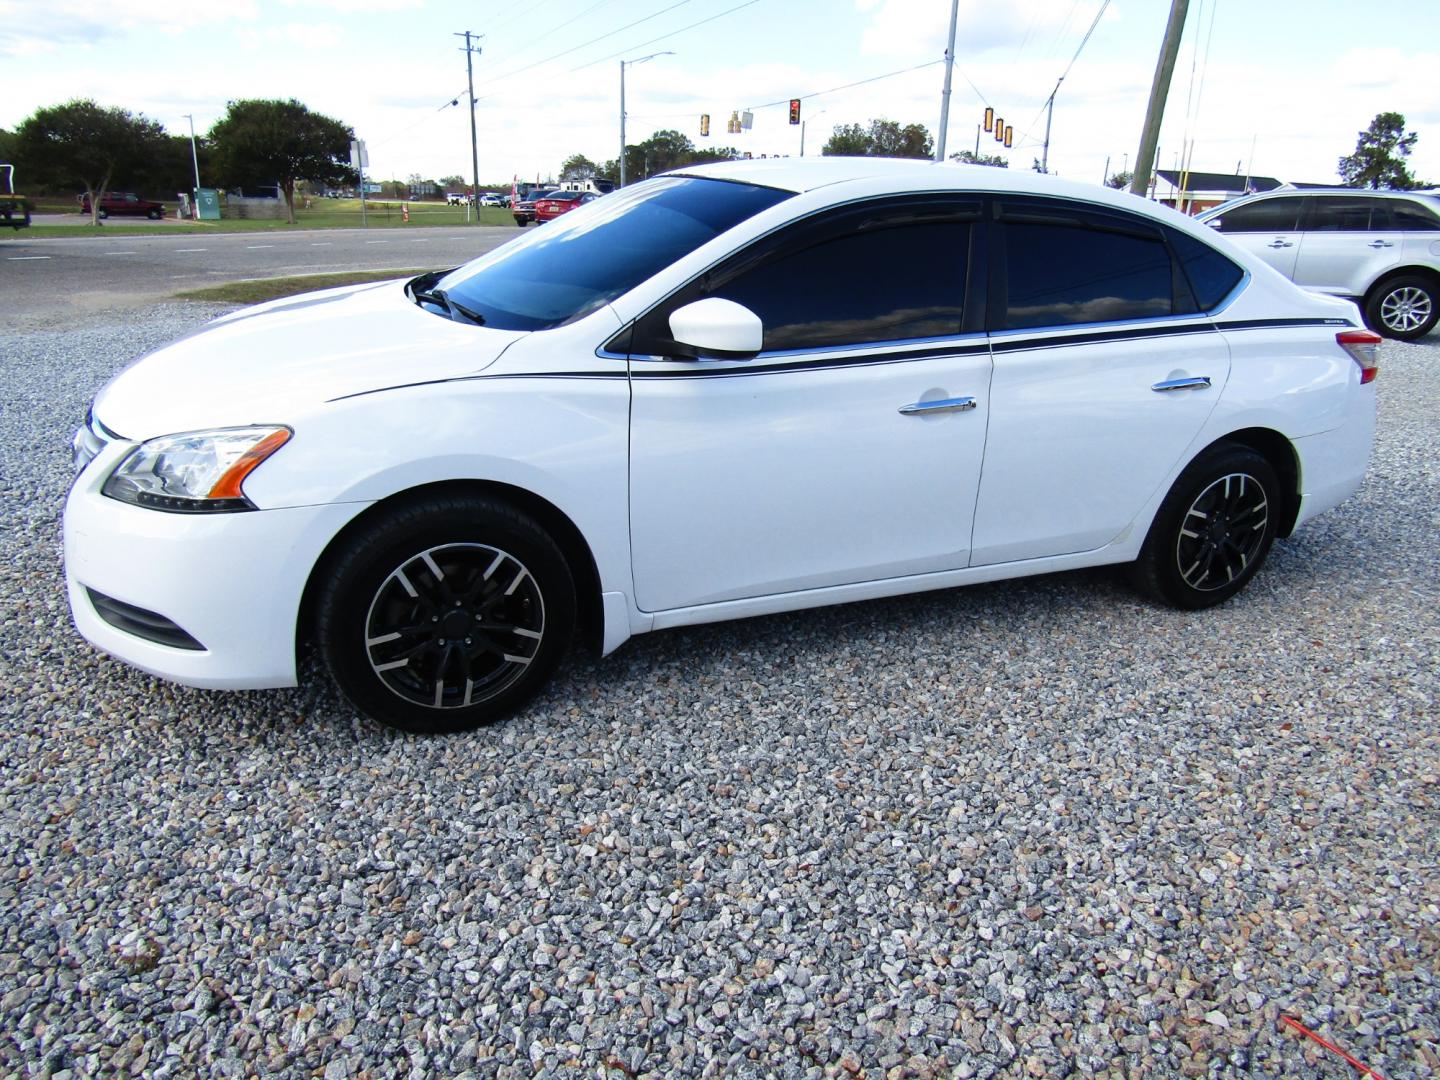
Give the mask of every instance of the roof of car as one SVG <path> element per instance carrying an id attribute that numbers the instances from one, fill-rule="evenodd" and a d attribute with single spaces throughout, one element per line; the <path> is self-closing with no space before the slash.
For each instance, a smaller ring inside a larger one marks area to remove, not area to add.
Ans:
<path id="1" fill-rule="evenodd" d="M 896 192 L 950 190 L 1049 195 L 1111 205 L 1130 211 L 1168 217 L 1175 212 L 1150 200 L 1096 184 L 1073 181 L 1025 170 L 924 160 L 869 157 L 817 157 L 729 161 L 684 168 L 670 174 L 745 182 L 788 190 L 799 193 L 842 183 L 876 180 L 888 181 Z"/>

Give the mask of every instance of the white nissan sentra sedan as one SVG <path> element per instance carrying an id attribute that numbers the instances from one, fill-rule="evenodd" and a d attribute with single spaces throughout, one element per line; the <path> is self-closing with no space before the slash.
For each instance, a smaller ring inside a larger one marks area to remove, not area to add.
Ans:
<path id="1" fill-rule="evenodd" d="M 725 162 L 661 176 L 602 198 L 456 269 L 277 301 L 231 314 L 133 364 L 100 393 L 74 444 L 77 475 L 65 512 L 65 559 L 74 620 L 91 643 L 146 671 L 200 688 L 294 686 L 299 644 L 314 640 L 340 688 L 362 713 L 410 731 L 460 730 L 511 713 L 543 684 L 580 629 L 606 654 L 637 632 L 1104 564 L 1131 564 L 1134 581 L 1168 603 L 1195 610 L 1229 599 L 1258 571 L 1272 543 L 1357 490 L 1373 443 L 1377 342 L 1350 302 L 1305 292 L 1207 227 L 1131 195 L 1019 171 L 878 159 Z"/>

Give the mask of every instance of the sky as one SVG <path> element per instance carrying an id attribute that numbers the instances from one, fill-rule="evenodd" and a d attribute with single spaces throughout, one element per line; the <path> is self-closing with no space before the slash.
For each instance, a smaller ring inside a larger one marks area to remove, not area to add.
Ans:
<path id="1" fill-rule="evenodd" d="M 548 178 L 575 152 L 600 162 L 618 156 L 620 62 L 668 52 L 625 69 L 629 143 L 640 142 L 656 129 L 675 128 L 703 147 L 733 146 L 756 156 L 801 153 L 801 128 L 788 124 L 788 99 L 801 96 L 806 154 L 818 154 L 834 126 L 883 118 L 939 129 L 950 0 L 519 0 L 473 4 L 411 0 L 225 0 L 200 5 L 138 0 L 103 6 L 90 0 L 0 0 L 0 128 L 12 129 L 38 108 L 83 96 L 145 114 L 176 134 L 207 131 L 232 99 L 292 97 L 353 127 L 369 146 L 371 179 L 471 175 L 463 30 L 479 34 L 474 76 L 481 184 Z M 1378 112 L 1399 111 L 1419 138 L 1410 163 L 1420 179 L 1440 181 L 1440 1 L 1397 0 L 1377 19 L 1357 0 L 1192 0 L 1160 137 L 1159 168 L 1174 168 L 1189 144 L 1193 170 L 1250 173 L 1298 182 L 1337 182 L 1336 163 Z M 1042 155 L 1046 100 L 1057 83 L 1048 157 L 1052 173 L 1098 183 L 1134 158 L 1170 0 L 960 0 L 946 151 L 976 148 L 976 127 L 987 104 L 1016 129 L 1008 152 L 982 132 L 979 148 L 1025 168 Z M 725 133 L 731 112 L 752 109 L 753 128 L 739 136 Z M 700 114 L 710 113 L 710 138 L 699 136 Z"/>

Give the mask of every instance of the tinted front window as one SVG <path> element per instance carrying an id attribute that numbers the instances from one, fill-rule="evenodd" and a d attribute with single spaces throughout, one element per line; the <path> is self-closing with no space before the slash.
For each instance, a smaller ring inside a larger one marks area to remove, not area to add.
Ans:
<path id="1" fill-rule="evenodd" d="M 563 215 L 536 232 L 509 243 L 448 274 L 434 283 L 466 308 L 483 316 L 486 325 L 511 330 L 542 330 L 564 324 L 600 308 L 729 228 L 791 196 L 791 192 L 739 183 L 684 177 L 665 177 L 635 185 Z"/>
<path id="2" fill-rule="evenodd" d="M 1220 230 L 1228 233 L 1261 232 L 1290 232 L 1298 229 L 1302 198 L 1276 198 L 1263 200 L 1239 206 L 1222 214 L 1218 219 Z"/>
<path id="3" fill-rule="evenodd" d="M 759 315 L 764 326 L 763 350 L 813 348 L 955 335 L 959 333 L 971 225 L 967 222 L 943 221 L 879 228 L 838 236 L 772 259 L 715 289 L 711 294 L 740 303 Z"/>
<path id="4" fill-rule="evenodd" d="M 1160 238 L 1070 225 L 1011 220 L 1005 223 L 1008 300 L 1004 328 L 1012 329 L 1156 317 L 1174 313 L 1172 267 L 1168 250 Z"/>
<path id="5" fill-rule="evenodd" d="M 1243 277 L 1243 270 L 1229 259 L 1204 243 L 1176 230 L 1167 230 L 1171 244 L 1201 311 L 1210 311 L 1230 293 Z"/>

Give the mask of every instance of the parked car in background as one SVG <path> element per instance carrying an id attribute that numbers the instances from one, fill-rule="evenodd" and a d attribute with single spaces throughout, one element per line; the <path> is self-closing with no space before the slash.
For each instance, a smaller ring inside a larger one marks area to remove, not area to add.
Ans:
<path id="1" fill-rule="evenodd" d="M 464 205 L 470 202 L 470 196 L 466 193 L 446 192 L 445 198 L 447 205 Z"/>
<path id="2" fill-rule="evenodd" d="M 1020 170 L 836 157 L 714 163 L 660 176 L 616 192 L 454 269 L 275 301 L 231 314 L 130 366 L 101 391 L 72 443 L 76 476 L 64 513 L 65 572 L 73 617 L 86 639 L 140 668 L 193 686 L 231 689 L 295 686 L 298 644 L 312 640 L 340 688 L 363 713 L 406 730 L 457 731 L 510 714 L 542 687 L 580 628 L 603 654 L 640 632 L 1085 567 L 1125 563 L 1140 588 L 1181 609 L 1203 609 L 1231 598 L 1260 570 L 1273 541 L 1350 497 L 1365 475 L 1375 423 L 1378 335 L 1359 326 L 1353 304 L 1300 289 L 1193 219 L 1124 193 Z M 1289 576 L 1325 570 L 1322 556 L 1290 563 Z"/>
<path id="3" fill-rule="evenodd" d="M 480 205 L 488 207 L 499 207 L 504 205 L 504 200 L 500 194 L 493 193 L 485 193 L 480 199 Z"/>
<path id="4" fill-rule="evenodd" d="M 162 203 L 141 199 L 133 193 L 105 192 L 101 198 L 97 217 L 104 219 L 114 215 L 144 216 L 154 220 L 159 220 L 164 216 L 165 208 Z M 91 214 L 91 204 L 88 194 L 77 195 L 81 214 Z"/>
<path id="5" fill-rule="evenodd" d="M 1360 306 L 1369 327 L 1387 337 L 1412 341 L 1430 332 L 1440 315 L 1440 197 L 1428 193 L 1365 191 L 1342 189 L 1283 189 L 1230 202 L 1199 215 L 1199 219 L 1305 288 L 1350 299 Z"/>
<path id="6" fill-rule="evenodd" d="M 584 204 L 599 198 L 598 194 L 588 191 L 556 191 L 548 197 L 534 201 L 534 219 L 536 223 L 543 223 L 551 220 Z"/>
<path id="7" fill-rule="evenodd" d="M 517 226 L 524 227 L 536 220 L 535 207 L 537 201 L 554 194 L 554 189 L 536 189 L 524 196 L 512 206 L 512 213 Z"/>

